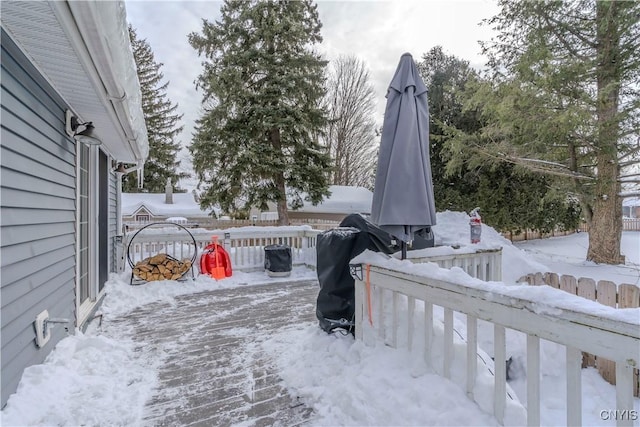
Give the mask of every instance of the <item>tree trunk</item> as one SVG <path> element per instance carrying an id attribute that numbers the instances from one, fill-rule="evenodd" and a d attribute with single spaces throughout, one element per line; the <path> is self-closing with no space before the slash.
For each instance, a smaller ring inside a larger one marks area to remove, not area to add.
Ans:
<path id="1" fill-rule="evenodd" d="M 273 179 L 280 196 L 276 202 L 276 204 L 278 215 L 278 225 L 289 225 L 288 210 L 287 205 L 285 180 L 283 170 L 279 170 L 274 172 Z M 282 154 L 280 134 L 280 130 L 274 127 L 270 132 L 270 141 L 276 152 L 276 153 Z"/>
<path id="2" fill-rule="evenodd" d="M 592 205 L 593 213 L 589 227 L 589 246 L 587 256 L 587 260 L 598 263 L 611 264 L 620 264 L 625 262 L 620 252 L 620 245 L 622 229 L 622 204 L 620 199 L 617 195 L 620 191 L 620 185 L 616 180 L 617 165 L 599 166 L 595 199 Z"/>
<path id="3" fill-rule="evenodd" d="M 277 203 L 278 221 L 278 225 L 289 225 L 288 209 L 286 203 L 286 196 L 284 200 L 278 200 Z M 283 195 L 284 193 L 284 179 L 282 179 L 282 186 L 278 185 L 278 188 L 282 187 Z"/>
<path id="4" fill-rule="evenodd" d="M 617 264 L 625 262 L 620 252 L 620 245 L 622 229 L 622 205 L 619 195 L 621 188 L 618 178 L 619 174 L 618 153 L 619 120 L 617 116 L 620 87 L 620 63 L 619 59 L 620 41 L 618 30 L 618 5 L 616 1 L 606 2 L 596 2 L 597 44 L 597 103 L 596 108 L 598 132 L 596 157 L 597 173 L 593 197 L 593 214 L 589 226 L 589 247 L 586 260 L 608 264 Z"/>

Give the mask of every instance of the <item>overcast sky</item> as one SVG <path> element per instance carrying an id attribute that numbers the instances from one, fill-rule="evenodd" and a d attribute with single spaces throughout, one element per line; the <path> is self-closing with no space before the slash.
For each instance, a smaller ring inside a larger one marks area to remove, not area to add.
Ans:
<path id="1" fill-rule="evenodd" d="M 342 54 L 354 54 L 367 64 L 376 91 L 377 107 L 376 121 L 381 125 L 384 111 L 386 90 L 402 54 L 409 51 L 417 61 L 434 46 L 441 45 L 446 52 L 467 60 L 477 68 L 486 63 L 480 52 L 478 40 L 488 40 L 492 33 L 486 26 L 479 26 L 481 20 L 495 15 L 499 10 L 494 0 L 476 0 L 458 1 L 454 0 L 336 1 L 317 1 L 322 28 L 323 44 L 318 48 L 330 60 Z M 220 1 L 186 1 L 126 0 L 128 20 L 136 30 L 139 38 L 146 39 L 153 51 L 157 62 L 163 63 L 161 70 L 169 83 L 168 96 L 171 101 L 179 104 L 179 110 L 183 115 L 185 129 L 179 138 L 183 146 L 189 145 L 195 120 L 199 117 L 201 96 L 195 89 L 194 81 L 201 70 L 201 60 L 188 42 L 187 35 L 191 32 L 200 32 L 202 28 L 202 18 L 212 21 L 219 19 Z"/>

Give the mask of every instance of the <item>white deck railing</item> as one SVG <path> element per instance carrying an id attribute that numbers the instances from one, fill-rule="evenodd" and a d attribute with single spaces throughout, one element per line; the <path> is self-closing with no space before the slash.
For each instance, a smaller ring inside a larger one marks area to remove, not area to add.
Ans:
<path id="1" fill-rule="evenodd" d="M 487 281 L 502 281 L 502 248 L 495 249 L 479 249 L 472 252 L 465 253 L 452 250 L 453 253 L 439 255 L 419 256 L 410 255 L 408 260 L 414 263 L 418 263 L 435 262 L 439 267 L 449 269 L 455 267 L 459 267 L 472 277 Z M 427 253 L 431 250 L 437 250 L 438 248 L 423 250 L 419 253 Z"/>
<path id="2" fill-rule="evenodd" d="M 320 231 L 301 228 L 297 230 L 283 228 L 281 232 L 275 226 L 262 230 L 258 229 L 236 230 L 192 231 L 193 239 L 184 230 L 143 230 L 134 237 L 133 233 L 127 236 L 124 246 L 124 253 L 121 268 L 125 268 L 127 253 L 134 264 L 143 259 L 161 252 L 166 253 L 179 259 L 192 258 L 195 252 L 197 263 L 204 247 L 213 241 L 215 235 L 218 239 L 218 243 L 222 245 L 229 254 L 233 270 L 248 271 L 264 269 L 264 247 L 273 244 L 284 244 L 290 246 L 292 251 L 292 264 L 315 266 L 315 252 L 316 238 Z"/>
<path id="3" fill-rule="evenodd" d="M 474 395 L 477 374 L 478 334 L 478 319 L 494 323 L 494 350 L 495 366 L 506 366 L 506 351 L 505 328 L 527 333 L 527 425 L 540 426 L 540 338 L 566 346 L 567 380 L 567 426 L 581 425 L 581 380 L 582 350 L 616 361 L 616 376 L 617 414 L 628 415 L 618 417 L 618 426 L 633 425 L 633 368 L 638 366 L 640 335 L 638 324 L 595 315 L 565 307 L 560 308 L 549 302 L 545 310 L 533 299 L 514 296 L 513 292 L 501 291 L 508 288 L 495 283 L 485 283 L 485 288 L 460 284 L 374 265 L 364 264 L 356 279 L 355 299 L 356 307 L 356 339 L 371 343 L 371 335 L 393 347 L 397 347 L 400 333 L 409 350 L 416 341 L 416 300 L 424 303 L 424 318 L 417 322 L 424 329 L 424 354 L 426 362 L 431 366 L 433 346 L 434 306 L 444 307 L 444 335 L 442 366 L 432 366 L 435 371 L 450 379 L 454 353 L 453 311 L 466 314 L 467 330 L 466 343 L 466 389 L 468 396 L 478 402 L 487 397 Z M 506 369 L 495 369 L 493 405 L 493 412 L 499 423 L 504 424 L 507 390 Z M 439 270 L 438 277 L 446 277 L 447 273 Z M 407 330 L 400 330 L 401 319 Z M 488 271 L 482 267 L 472 271 Z"/>
<path id="4" fill-rule="evenodd" d="M 230 256 L 233 269 L 244 271 L 254 271 L 264 268 L 264 247 L 273 244 L 284 244 L 292 247 L 292 264 L 316 267 L 316 249 L 317 237 L 322 231 L 300 227 L 299 229 L 272 227 L 248 227 L 243 229 L 205 231 L 201 229 L 190 229 L 193 239 L 186 231 L 176 228 L 150 228 L 139 233 L 132 232 L 124 239 L 123 258 L 120 263 L 120 271 L 125 268 L 128 247 L 133 264 L 147 257 L 163 252 L 180 259 L 191 258 L 196 252 L 196 259 L 202 252 L 203 248 L 213 241 L 214 236 L 218 237 L 218 242 L 225 247 Z M 486 280 L 501 281 L 501 249 L 485 249 L 470 253 L 452 252 L 454 253 L 423 256 L 424 250 L 415 253 L 409 252 L 409 260 L 416 263 L 433 262 L 444 268 L 459 267 L 472 276 Z M 130 241 L 135 235 L 135 239 L 129 248 Z"/>

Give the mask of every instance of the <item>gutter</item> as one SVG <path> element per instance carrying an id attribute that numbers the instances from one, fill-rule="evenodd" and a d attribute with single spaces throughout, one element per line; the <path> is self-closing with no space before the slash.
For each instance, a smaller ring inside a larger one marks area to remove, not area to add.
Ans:
<path id="1" fill-rule="evenodd" d="M 127 142 L 136 160 L 142 165 L 148 154 L 148 139 L 142 111 L 141 95 L 131 48 L 129 43 L 125 11 L 123 2 L 49 1 L 52 9 L 61 23 L 81 61 L 93 86 L 98 93 L 113 123 L 119 124 L 119 137 Z M 116 20 L 100 19 L 99 15 L 116 15 Z M 119 64 L 123 75 L 121 77 L 114 68 Z M 118 23 L 124 25 L 126 34 L 122 35 Z M 126 89 L 119 83 L 122 79 Z M 115 24 L 108 28 L 109 21 Z M 98 7 L 106 10 L 99 11 Z"/>

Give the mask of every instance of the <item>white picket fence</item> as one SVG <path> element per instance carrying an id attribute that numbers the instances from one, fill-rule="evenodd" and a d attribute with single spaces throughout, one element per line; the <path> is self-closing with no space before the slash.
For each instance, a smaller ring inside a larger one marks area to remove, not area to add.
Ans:
<path id="1" fill-rule="evenodd" d="M 506 366 L 506 349 L 505 328 L 527 333 L 527 425 L 540 426 L 540 338 L 566 346 L 567 378 L 567 426 L 582 425 L 581 386 L 582 350 L 616 361 L 616 376 L 617 414 L 622 414 L 617 421 L 618 426 L 633 426 L 633 368 L 639 364 L 640 328 L 635 324 L 605 317 L 599 317 L 572 309 L 551 307 L 541 311 L 535 301 L 500 292 L 499 288 L 492 288 L 491 292 L 481 289 L 374 265 L 364 264 L 356 279 L 355 292 L 356 314 L 355 325 L 356 339 L 371 343 L 371 334 L 393 347 L 397 347 L 401 333 L 409 351 L 416 340 L 415 330 L 424 330 L 424 358 L 431 366 L 433 345 L 434 305 L 444 309 L 444 336 L 442 366 L 433 367 L 437 372 L 450 379 L 454 353 L 454 312 L 465 313 L 467 318 L 466 355 L 466 390 L 469 397 L 478 402 L 487 397 L 474 395 L 477 373 L 478 335 L 478 318 L 494 324 L 494 352 L 495 366 Z M 507 398 L 506 369 L 495 369 L 493 405 L 493 412 L 497 420 L 503 425 Z M 424 315 L 416 329 L 416 301 L 423 301 Z M 496 270 L 477 264 L 467 270 L 473 276 L 478 272 Z M 401 330 L 400 323 L 408 326 Z M 399 316 L 406 316 L 402 323 Z"/>

